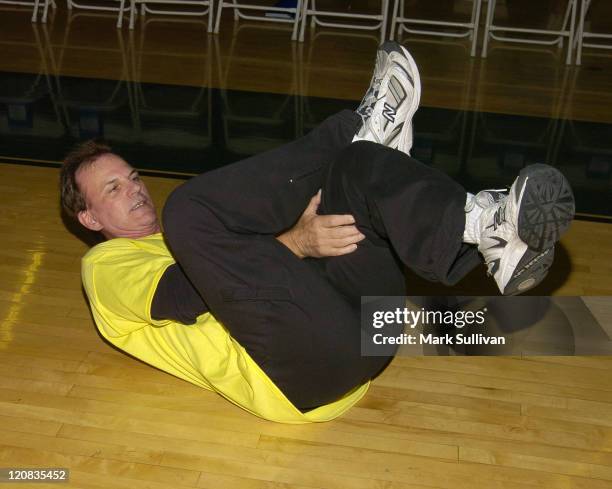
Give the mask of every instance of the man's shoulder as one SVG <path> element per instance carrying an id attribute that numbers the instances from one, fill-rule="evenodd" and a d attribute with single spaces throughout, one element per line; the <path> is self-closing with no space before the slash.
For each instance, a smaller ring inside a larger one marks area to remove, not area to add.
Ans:
<path id="1" fill-rule="evenodd" d="M 97 244 L 92 248 L 83 256 L 82 261 L 83 266 L 90 265 L 108 260 L 115 260 L 118 258 L 139 255 L 143 257 L 147 255 L 164 256 L 171 256 L 161 233 L 160 233 L 143 238 L 136 239 L 124 238 L 116 238 Z"/>
<path id="2" fill-rule="evenodd" d="M 152 284 L 156 284 L 163 271 L 175 261 L 163 241 L 163 236 L 160 234 L 138 239 L 117 238 L 101 243 L 92 248 L 82 259 L 81 270 L 82 281 L 89 296 L 96 291 L 109 288 L 119 290 L 138 289 L 147 290 Z"/>

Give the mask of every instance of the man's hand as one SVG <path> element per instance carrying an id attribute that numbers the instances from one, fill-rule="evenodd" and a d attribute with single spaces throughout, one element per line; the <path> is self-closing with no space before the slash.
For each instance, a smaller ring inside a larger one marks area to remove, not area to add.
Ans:
<path id="1" fill-rule="evenodd" d="M 311 200 L 298 221 L 291 229 L 276 237 L 297 256 L 301 258 L 310 257 L 317 257 L 338 256 L 350 253 L 357 249 L 357 243 L 366 237 L 356 228 L 353 216 L 349 215 L 317 215 L 317 209 L 321 200 L 321 189 Z"/>

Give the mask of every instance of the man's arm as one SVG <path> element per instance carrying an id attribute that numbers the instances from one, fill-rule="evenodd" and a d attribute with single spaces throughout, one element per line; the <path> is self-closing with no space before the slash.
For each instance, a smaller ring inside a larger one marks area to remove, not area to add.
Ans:
<path id="1" fill-rule="evenodd" d="M 165 272 L 174 262 L 164 245 L 159 234 L 141 240 L 115 239 L 104 242 L 91 249 L 82 260 L 82 280 L 97 326 L 106 338 L 114 338 L 124 336 L 150 325 L 163 326 L 164 322 L 151 318 L 151 304 L 158 284 Z"/>
<path id="2" fill-rule="evenodd" d="M 364 237 L 354 225 L 354 218 L 349 215 L 318 215 L 317 211 L 321 198 L 320 190 L 311 200 L 309 204 L 298 221 L 292 228 L 276 237 L 282 243 L 300 258 L 313 257 L 337 256 L 353 252 Z M 198 316 L 209 311 L 205 302 L 200 296 L 178 264 L 174 263 L 166 269 L 156 288 L 151 307 L 151 317 L 156 320 L 171 319 L 184 324 L 194 324 Z"/>
<path id="3" fill-rule="evenodd" d="M 151 305 L 151 317 L 156 320 L 171 319 L 187 325 L 195 323 L 198 316 L 209 311 L 208 307 L 191 283 L 178 264 L 175 263 L 167 268 L 164 273 L 157 286 Z"/>

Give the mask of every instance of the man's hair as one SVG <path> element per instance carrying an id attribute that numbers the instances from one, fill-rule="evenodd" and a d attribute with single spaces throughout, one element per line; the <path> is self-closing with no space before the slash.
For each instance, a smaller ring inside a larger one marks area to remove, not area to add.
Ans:
<path id="1" fill-rule="evenodd" d="M 106 154 L 113 153 L 111 147 L 105 142 L 98 140 L 89 140 L 79 144 L 69 153 L 65 156 L 60 173 L 60 199 L 61 205 L 68 216 L 75 218 L 78 213 L 86 209 L 86 204 L 85 199 L 76 181 L 76 174 L 80 168 L 85 168 L 93 163 L 101 156 Z"/>

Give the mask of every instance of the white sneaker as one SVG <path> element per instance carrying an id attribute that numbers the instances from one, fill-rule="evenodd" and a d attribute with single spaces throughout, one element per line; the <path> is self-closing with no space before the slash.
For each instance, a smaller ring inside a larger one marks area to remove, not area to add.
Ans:
<path id="1" fill-rule="evenodd" d="M 463 239 L 464 243 L 476 244 L 480 243 L 480 218 L 483 210 L 500 201 L 508 195 L 508 189 L 491 189 L 480 191 L 475 195 L 469 194 L 464 208 L 465 214 L 465 225 Z"/>
<path id="2" fill-rule="evenodd" d="M 413 143 L 412 118 L 419 105 L 421 90 L 420 76 L 415 61 L 406 49 L 394 41 L 385 42 L 379 49 L 373 77 L 369 89 L 356 112 L 362 117 L 363 125 L 357 133 L 355 139 L 372 141 L 401 151 L 409 155 Z"/>
<path id="3" fill-rule="evenodd" d="M 554 258 L 554 245 L 568 228 L 574 216 L 575 208 L 574 196 L 568 181 L 558 170 L 547 165 L 537 164 L 524 168 L 514 182 L 508 196 L 484 209 L 478 221 L 480 236 L 478 247 L 488 267 L 488 272 L 495 280 L 503 295 L 512 295 L 524 292 L 539 284 L 547 274 Z"/>

